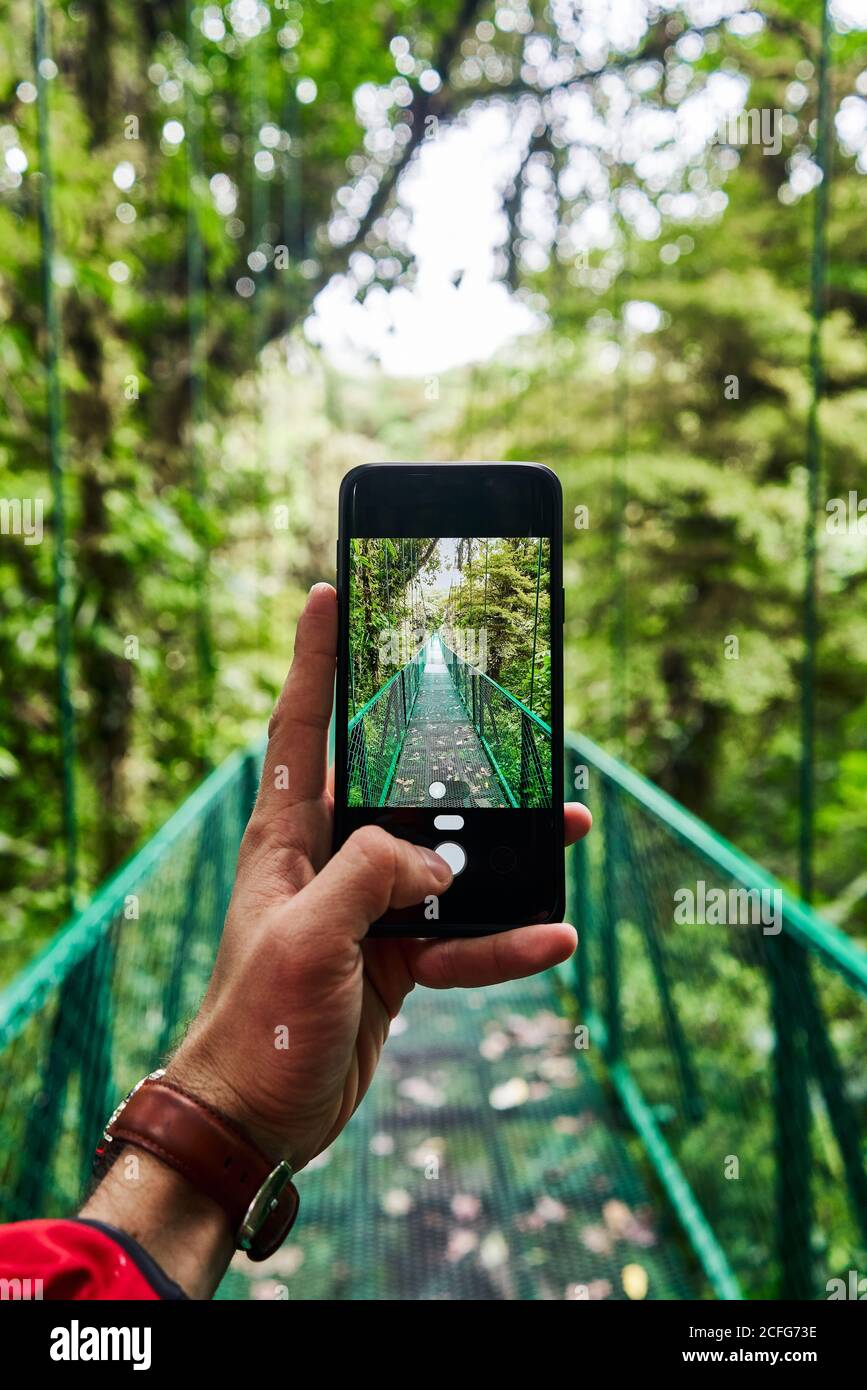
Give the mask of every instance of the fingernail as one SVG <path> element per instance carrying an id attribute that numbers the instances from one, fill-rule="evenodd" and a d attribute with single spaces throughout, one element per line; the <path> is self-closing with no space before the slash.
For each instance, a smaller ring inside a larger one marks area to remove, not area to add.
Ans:
<path id="1" fill-rule="evenodd" d="M 430 871 L 438 881 L 444 884 L 449 883 L 453 876 L 450 867 L 442 857 L 433 851 L 423 847 L 415 846 Z"/>

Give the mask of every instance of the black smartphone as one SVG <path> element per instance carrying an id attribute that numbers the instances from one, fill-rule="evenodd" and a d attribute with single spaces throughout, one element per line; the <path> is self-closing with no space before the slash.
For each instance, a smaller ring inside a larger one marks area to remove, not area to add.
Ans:
<path id="1" fill-rule="evenodd" d="M 562 918 L 565 907 L 563 799 L 562 633 L 562 493 L 556 474 L 536 463 L 471 463 L 366 464 L 351 471 L 341 485 L 338 551 L 339 626 L 335 747 L 335 849 L 358 827 L 371 823 L 438 852 L 451 864 L 455 880 L 445 892 L 408 909 L 390 912 L 371 928 L 371 935 L 467 936 Z"/>

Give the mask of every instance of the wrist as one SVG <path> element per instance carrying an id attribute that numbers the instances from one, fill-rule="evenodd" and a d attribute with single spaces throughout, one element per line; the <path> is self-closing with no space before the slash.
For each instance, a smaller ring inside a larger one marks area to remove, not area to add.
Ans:
<path id="1" fill-rule="evenodd" d="M 139 1151 L 159 1161 L 182 1178 L 198 1199 L 193 1209 L 184 1188 L 171 1187 L 172 1195 L 182 1194 L 172 1209 L 180 1218 L 167 1230 L 172 1248 L 183 1235 L 183 1225 L 205 1225 L 209 1252 L 214 1243 L 214 1226 L 203 1218 L 215 1204 L 227 1219 L 233 1248 L 243 1249 L 252 1261 L 266 1260 L 284 1242 L 298 1215 L 299 1195 L 291 1180 L 294 1171 L 285 1159 L 275 1160 L 239 1122 L 235 1115 L 217 1107 L 213 1090 L 201 1073 L 194 1073 L 199 1089 L 195 1092 L 175 1078 L 180 1073 L 189 1084 L 191 1070 L 178 1066 L 173 1077 L 161 1069 L 140 1080 L 113 1112 L 95 1156 L 95 1169 L 103 1174 L 117 1159 L 120 1149 L 129 1145 L 133 1151 L 128 1163 L 129 1175 L 138 1181 L 140 1169 Z M 165 1182 L 152 1183 L 147 1206 L 149 1239 L 154 1239 L 154 1194 Z M 116 1181 L 107 1187 L 102 1200 L 117 1198 L 118 1190 Z M 127 1201 L 124 1214 L 125 1228 L 129 1229 L 131 1207 Z M 202 1207 L 201 1198 L 209 1199 L 209 1206 Z"/>
<path id="2" fill-rule="evenodd" d="M 130 1235 L 191 1298 L 211 1298 L 231 1260 L 236 1243 L 225 1214 L 216 1202 L 196 1189 L 183 1176 L 154 1155 L 131 1145 L 125 1145 L 107 1174 L 82 1209 L 81 1215 L 116 1227 Z"/>
<path id="3" fill-rule="evenodd" d="M 301 1146 L 283 1126 L 270 1123 L 258 1109 L 250 1104 L 240 1086 L 215 1065 L 203 1037 L 199 1036 L 184 1042 L 166 1067 L 166 1079 L 184 1088 L 233 1120 L 266 1155 L 275 1161 L 286 1160 L 296 1173 L 307 1160 L 301 1153 Z"/>

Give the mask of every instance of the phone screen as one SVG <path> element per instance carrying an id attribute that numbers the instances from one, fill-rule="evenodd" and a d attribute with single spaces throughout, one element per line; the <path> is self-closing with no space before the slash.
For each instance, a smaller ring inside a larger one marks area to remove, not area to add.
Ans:
<path id="1" fill-rule="evenodd" d="M 350 806 L 449 809 L 517 809 L 552 805 L 551 714 L 550 537 L 431 537 L 351 538 L 349 574 L 349 661 L 350 701 L 347 735 L 347 793 Z"/>
<path id="2" fill-rule="evenodd" d="M 460 935 L 557 918 L 563 912 L 562 739 L 562 496 L 555 476 L 533 464 L 473 464 L 366 465 L 349 475 L 342 486 L 338 566 L 340 624 L 336 713 L 335 842 L 339 844 L 361 825 L 373 824 L 438 851 L 451 865 L 455 877 L 430 919 L 421 907 L 387 915 L 373 932 Z"/>

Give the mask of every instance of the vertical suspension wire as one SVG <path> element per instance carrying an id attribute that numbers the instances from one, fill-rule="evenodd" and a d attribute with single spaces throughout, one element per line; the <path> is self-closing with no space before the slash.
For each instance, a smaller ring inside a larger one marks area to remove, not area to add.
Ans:
<path id="1" fill-rule="evenodd" d="M 38 213 L 40 240 L 40 271 L 46 339 L 45 358 L 49 456 L 53 514 L 53 578 L 55 605 L 55 641 L 62 767 L 62 809 L 67 907 L 70 912 L 75 909 L 78 878 L 78 835 L 76 782 L 76 730 L 72 693 L 72 638 L 69 605 L 69 558 L 67 552 L 67 526 L 64 491 L 65 461 L 60 374 L 60 327 L 54 287 L 54 244 L 53 175 L 50 134 L 50 106 L 45 64 L 49 55 L 44 0 L 35 0 L 33 49 L 37 96 L 37 139 L 39 166 L 41 174 Z"/>
<path id="2" fill-rule="evenodd" d="M 469 592 L 469 604 L 471 618 L 474 612 L 473 578 L 472 563 L 473 538 L 469 537 L 467 542 L 468 560 Z"/>
<path id="3" fill-rule="evenodd" d="M 802 632 L 803 648 L 800 720 L 801 745 L 800 764 L 799 886 L 801 898 L 810 903 L 814 890 L 815 782 L 815 685 L 818 630 L 817 595 L 817 519 L 822 469 L 822 440 L 819 413 L 825 385 L 821 335 L 825 309 L 828 211 L 831 168 L 829 75 L 831 35 L 829 0 L 820 0 L 822 8 L 818 74 L 818 101 L 815 161 L 822 175 L 815 192 L 811 270 L 811 329 L 809 353 L 811 392 L 807 423 L 806 459 L 807 465 L 806 510 L 804 537 L 804 585 L 802 605 Z"/>
<path id="4" fill-rule="evenodd" d="M 400 583 L 399 587 L 401 611 L 401 650 L 403 650 L 406 637 L 406 622 L 405 618 L 406 598 L 405 561 L 404 539 L 401 536 L 400 541 L 399 561 Z"/>
<path id="5" fill-rule="evenodd" d="M 410 541 L 411 554 L 411 570 L 410 585 L 412 622 L 411 623 L 411 644 L 414 644 L 417 621 L 416 584 L 417 577 L 418 545 L 414 539 Z"/>
<path id="6" fill-rule="evenodd" d="M 249 139 L 247 153 L 249 163 L 250 193 L 249 246 L 248 261 L 254 286 L 251 308 L 252 365 L 254 373 L 256 482 L 257 509 L 261 515 L 257 529 L 258 609 L 258 645 L 261 652 L 268 646 L 270 605 L 267 590 L 271 567 L 271 535 L 269 519 L 264 513 L 269 501 L 270 489 L 263 470 L 266 453 L 262 446 L 262 424 L 264 416 L 265 396 L 260 355 L 265 339 L 265 269 L 260 270 L 257 257 L 264 242 L 268 202 L 266 185 L 255 163 L 259 145 L 259 135 L 266 118 L 262 89 L 262 29 L 247 40 L 247 60 Z"/>
<path id="7" fill-rule="evenodd" d="M 489 538 L 485 538 L 485 573 L 484 590 L 483 613 L 483 630 L 486 631 L 487 617 L 488 576 L 489 554 Z"/>
<path id="8" fill-rule="evenodd" d="M 185 84 L 186 164 L 186 246 L 191 478 L 197 529 L 196 559 L 194 573 L 199 732 L 198 758 L 204 768 L 210 767 L 213 693 L 215 671 L 209 595 L 210 581 L 210 552 L 205 511 L 207 503 L 206 475 L 199 442 L 199 432 L 204 413 L 205 391 L 202 343 L 204 324 L 204 263 L 197 208 L 198 184 L 202 161 L 201 134 L 201 112 L 195 80 L 200 49 L 197 27 L 194 20 L 194 0 L 186 0 L 186 38 L 189 69 Z"/>
<path id="9" fill-rule="evenodd" d="M 284 72 L 284 86 L 282 124 L 284 133 L 288 139 L 288 147 L 285 151 L 282 209 L 283 229 L 282 239 L 286 247 L 288 263 L 284 269 L 287 288 L 285 296 L 285 326 L 287 333 L 293 328 L 294 266 L 305 258 L 304 233 L 302 218 L 303 167 L 301 151 L 299 105 L 288 74 Z"/>
<path id="10" fill-rule="evenodd" d="M 625 557 L 626 509 L 628 497 L 629 409 L 629 370 L 624 285 L 629 273 L 629 228 L 621 213 L 620 219 L 624 249 L 624 265 L 615 282 L 615 304 L 619 351 L 614 396 L 614 407 L 617 424 L 617 439 L 613 450 L 611 488 L 612 524 L 610 559 L 614 589 L 609 635 L 610 651 L 611 712 L 610 717 L 611 736 L 621 756 L 625 753 L 627 711 L 626 674 L 628 631 L 628 582 Z"/>
<path id="11" fill-rule="evenodd" d="M 536 574 L 535 603 L 534 623 L 531 670 L 529 705 L 530 710 L 533 711 L 535 673 L 539 611 L 541 565 L 542 549 L 542 539 L 540 535 L 538 542 Z"/>

